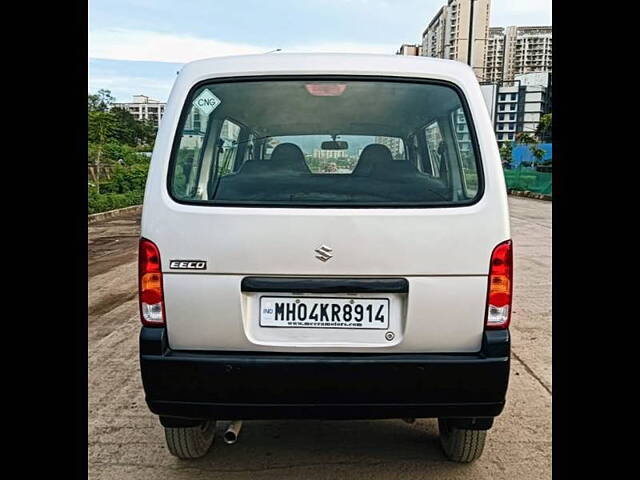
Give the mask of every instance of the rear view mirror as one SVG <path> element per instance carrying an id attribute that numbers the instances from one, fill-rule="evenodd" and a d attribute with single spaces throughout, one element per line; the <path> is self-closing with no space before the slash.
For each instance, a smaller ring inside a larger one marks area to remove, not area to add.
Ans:
<path id="1" fill-rule="evenodd" d="M 321 145 L 321 149 L 324 150 L 347 150 L 348 148 L 348 142 L 344 141 L 324 141 Z"/>

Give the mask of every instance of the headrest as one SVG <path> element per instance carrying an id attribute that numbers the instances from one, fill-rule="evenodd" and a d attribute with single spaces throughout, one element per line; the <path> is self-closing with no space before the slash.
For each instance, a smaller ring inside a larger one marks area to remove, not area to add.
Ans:
<path id="1" fill-rule="evenodd" d="M 272 170 L 305 173 L 310 173 L 305 161 L 303 152 L 298 146 L 292 143 L 284 143 L 276 146 L 271 154 Z"/>
<path id="2" fill-rule="evenodd" d="M 358 175 L 368 175 L 379 166 L 383 165 L 388 162 L 392 162 L 393 158 L 389 148 L 381 144 L 370 144 L 364 148 L 360 156 L 356 167 L 354 170 L 353 174 Z"/>

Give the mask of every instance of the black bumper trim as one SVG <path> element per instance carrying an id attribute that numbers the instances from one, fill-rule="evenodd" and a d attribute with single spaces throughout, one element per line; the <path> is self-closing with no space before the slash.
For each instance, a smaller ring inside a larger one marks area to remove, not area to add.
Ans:
<path id="1" fill-rule="evenodd" d="M 246 292 L 282 292 L 287 293 L 291 292 L 304 293 L 408 293 L 408 281 L 403 278 L 368 278 L 364 279 L 352 278 L 307 278 L 285 277 L 244 277 L 241 283 L 241 291 Z"/>
<path id="2" fill-rule="evenodd" d="M 503 410 L 509 374 L 509 334 L 504 331 L 486 331 L 482 351 L 475 354 L 347 354 L 329 353 L 308 354 L 245 352 L 185 352 L 168 349 L 165 328 L 143 327 L 140 335 L 141 373 L 148 406 L 156 414 L 169 417 L 227 419 L 324 418 L 473 417 L 494 417 Z"/>

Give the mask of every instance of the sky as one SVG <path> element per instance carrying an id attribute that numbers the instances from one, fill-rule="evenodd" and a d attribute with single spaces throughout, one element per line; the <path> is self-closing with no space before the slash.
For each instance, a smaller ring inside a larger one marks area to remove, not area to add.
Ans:
<path id="1" fill-rule="evenodd" d="M 207 57 L 266 52 L 280 48 L 284 52 L 341 52 L 394 54 L 403 43 L 420 43 L 423 30 L 447 0 L 143 0 L 89 0 L 89 92 L 94 93 L 100 89 L 109 89 L 117 101 L 130 101 L 133 94 L 143 94 L 165 102 L 177 72 L 186 62 Z M 538 25 L 551 25 L 551 0 L 491 0 L 490 27 Z"/>

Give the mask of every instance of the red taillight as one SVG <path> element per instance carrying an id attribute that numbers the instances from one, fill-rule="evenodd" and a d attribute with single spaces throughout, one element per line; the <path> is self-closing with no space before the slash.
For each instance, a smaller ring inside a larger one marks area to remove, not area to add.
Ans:
<path id="1" fill-rule="evenodd" d="M 163 326 L 165 323 L 165 318 L 162 276 L 160 258 L 160 253 L 156 245 L 148 239 L 141 238 L 139 244 L 139 294 L 140 312 L 142 324 L 146 326 Z"/>
<path id="2" fill-rule="evenodd" d="M 495 329 L 504 329 L 509 326 L 511 313 L 513 273 L 512 250 L 512 241 L 508 240 L 495 247 L 491 257 L 488 281 L 488 289 L 486 315 L 485 323 L 486 328 Z"/>

